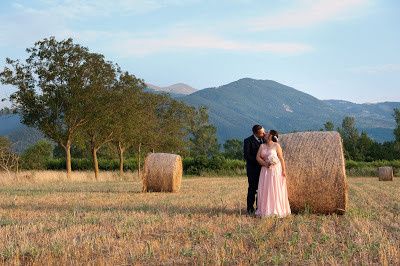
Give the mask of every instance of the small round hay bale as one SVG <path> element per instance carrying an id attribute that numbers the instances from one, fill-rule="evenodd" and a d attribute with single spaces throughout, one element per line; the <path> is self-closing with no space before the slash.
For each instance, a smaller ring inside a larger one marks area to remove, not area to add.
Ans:
<path id="1" fill-rule="evenodd" d="M 319 213 L 324 214 L 335 213 L 342 214 L 346 211 L 348 197 L 347 192 L 348 187 L 347 184 L 342 140 L 340 134 L 336 132 L 320 132 L 304 132 L 285 134 L 281 136 L 280 140 L 287 168 L 287 179 L 288 195 L 291 208 L 293 212 L 309 211 L 313 213 Z"/>
<path id="2" fill-rule="evenodd" d="M 163 153 L 149 153 L 146 158 L 144 163 L 143 184 L 143 192 L 178 192 L 180 189 L 183 171 L 182 160 L 179 155 Z"/>
<path id="3" fill-rule="evenodd" d="M 393 168 L 391 167 L 379 167 L 378 170 L 379 181 L 393 181 Z"/>

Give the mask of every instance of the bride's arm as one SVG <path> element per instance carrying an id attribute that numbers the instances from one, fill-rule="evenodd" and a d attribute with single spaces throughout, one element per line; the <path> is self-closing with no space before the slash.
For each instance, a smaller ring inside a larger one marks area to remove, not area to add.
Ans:
<path id="1" fill-rule="evenodd" d="M 277 155 L 281 163 L 282 169 L 282 175 L 285 176 L 286 176 L 286 168 L 285 161 L 284 161 L 282 149 L 280 145 L 278 143 L 277 146 Z"/>
<path id="2" fill-rule="evenodd" d="M 261 154 L 262 146 L 261 144 L 260 146 L 257 153 L 256 158 L 257 162 L 262 166 L 264 166 L 269 167 L 266 161 L 265 161 L 261 158 Z"/>

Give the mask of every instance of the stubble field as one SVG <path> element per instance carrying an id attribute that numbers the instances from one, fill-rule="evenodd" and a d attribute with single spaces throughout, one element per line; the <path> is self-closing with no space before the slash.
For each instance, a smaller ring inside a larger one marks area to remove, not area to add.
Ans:
<path id="1" fill-rule="evenodd" d="M 0 176 L 0 246 L 0 264 L 109 264 L 113 265 L 146 264 L 308 264 L 379 264 L 400 265 L 400 177 L 391 182 L 380 182 L 375 178 L 349 178 L 349 209 L 345 215 L 315 215 L 307 213 L 297 214 L 283 219 L 275 218 L 259 219 L 245 215 L 245 200 L 247 185 L 246 177 L 210 177 L 188 178 L 183 179 L 181 192 L 173 194 L 163 193 L 141 193 L 141 182 L 131 174 L 121 178 L 112 173 L 103 173 L 99 182 L 82 177 L 71 181 L 53 179 L 60 173 L 37 172 L 33 178 L 30 173 L 15 181 Z"/>

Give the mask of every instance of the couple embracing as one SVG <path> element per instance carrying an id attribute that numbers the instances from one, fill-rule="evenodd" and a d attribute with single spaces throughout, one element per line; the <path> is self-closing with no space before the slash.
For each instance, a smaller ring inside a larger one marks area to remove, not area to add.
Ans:
<path id="1" fill-rule="evenodd" d="M 266 132 L 261 125 L 256 125 L 252 127 L 253 134 L 244 140 L 244 157 L 246 161 L 246 168 L 248 180 L 247 209 L 248 214 L 263 217 L 272 216 L 285 217 L 291 213 L 288 197 L 286 181 L 286 168 L 281 147 L 278 142 L 278 132 L 274 130 Z M 256 209 L 253 207 L 256 202 Z"/>

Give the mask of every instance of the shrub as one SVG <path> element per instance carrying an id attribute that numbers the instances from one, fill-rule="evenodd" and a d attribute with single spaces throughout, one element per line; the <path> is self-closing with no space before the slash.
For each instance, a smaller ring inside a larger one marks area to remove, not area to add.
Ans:
<path id="1" fill-rule="evenodd" d="M 52 146 L 48 141 L 42 140 L 41 140 L 24 151 L 24 152 L 21 156 L 21 167 L 24 169 L 46 169 L 46 163 L 52 156 L 53 147 Z"/>
<path id="2" fill-rule="evenodd" d="M 93 168 L 92 160 L 83 158 L 83 159 L 72 158 L 71 162 L 72 170 L 92 170 Z M 112 171 L 119 170 L 119 160 L 115 159 L 111 160 L 103 159 L 99 159 L 99 169 L 106 171 Z M 53 158 L 46 161 L 46 168 L 49 170 L 62 170 L 66 169 L 66 163 L 64 158 Z M 138 166 L 136 159 L 131 159 L 131 158 L 124 161 L 124 170 L 126 171 L 128 170 L 133 171 L 137 170 Z"/>
<path id="3" fill-rule="evenodd" d="M 369 162 L 360 162 L 349 160 L 346 163 L 347 174 L 350 176 L 377 176 L 377 169 L 378 167 L 389 166 L 393 167 L 395 176 L 398 176 L 400 172 L 400 160 L 394 160 L 390 161 L 386 160 L 382 160 Z"/>
<path id="4" fill-rule="evenodd" d="M 202 156 L 193 158 L 191 157 L 187 157 L 183 159 L 183 164 L 184 174 L 189 175 L 202 175 L 206 173 L 232 175 L 242 174 L 245 173 L 245 162 L 241 160 L 233 159 L 227 159 L 222 156 L 215 156 L 211 158 L 204 157 Z"/>

